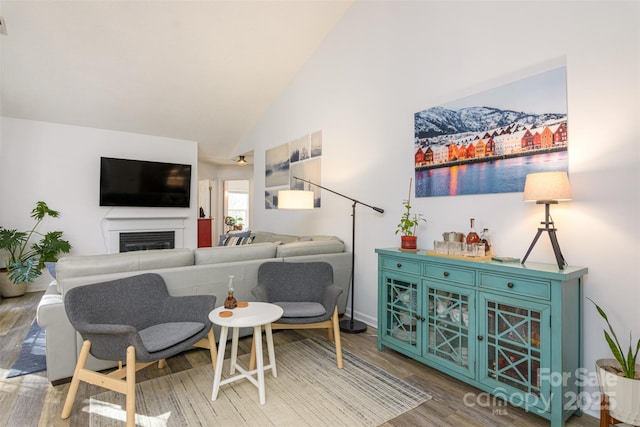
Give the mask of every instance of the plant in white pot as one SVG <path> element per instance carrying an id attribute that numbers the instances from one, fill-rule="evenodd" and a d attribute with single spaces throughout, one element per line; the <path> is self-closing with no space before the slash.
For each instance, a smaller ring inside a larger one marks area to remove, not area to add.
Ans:
<path id="1" fill-rule="evenodd" d="M 416 231 L 420 222 L 426 222 L 426 220 L 422 214 L 411 214 L 411 195 L 412 179 L 410 179 L 409 191 L 408 198 L 402 202 L 405 210 L 397 227 L 395 234 L 401 233 L 401 250 L 413 251 L 417 249 L 417 240 Z"/>
<path id="2" fill-rule="evenodd" d="M 71 246 L 68 241 L 63 239 L 63 231 L 53 231 L 43 234 L 37 231 L 38 227 L 47 216 L 55 218 L 59 217 L 59 212 L 49 208 L 45 202 L 39 200 L 30 215 L 35 221 L 34 226 L 28 231 L 22 231 L 0 227 L 0 250 L 4 250 L 3 260 L 6 272 L 0 273 L 0 292 L 7 297 L 24 295 L 27 285 L 42 274 L 41 270 L 47 262 L 55 262 L 59 253 L 70 253 Z M 39 241 L 31 243 L 32 238 L 39 237 Z"/>
<path id="3" fill-rule="evenodd" d="M 607 396 L 607 408 L 610 415 L 617 420 L 635 426 L 640 425 L 640 364 L 636 363 L 638 354 L 640 350 L 640 338 L 634 347 L 631 331 L 629 346 L 627 350 L 622 347 L 603 309 L 592 300 L 589 300 L 595 305 L 598 312 L 607 324 L 609 331 L 604 330 L 604 336 L 615 359 L 597 359 L 596 367 L 601 393 Z"/>

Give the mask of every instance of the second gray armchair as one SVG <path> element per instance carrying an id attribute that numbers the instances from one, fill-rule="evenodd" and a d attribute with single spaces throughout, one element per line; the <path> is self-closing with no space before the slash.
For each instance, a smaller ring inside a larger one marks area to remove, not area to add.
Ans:
<path id="1" fill-rule="evenodd" d="M 283 308 L 284 314 L 276 323 L 272 324 L 272 329 L 308 329 L 315 328 L 328 329 L 328 338 L 335 342 L 337 367 L 341 369 L 343 365 L 339 324 L 338 319 L 337 300 L 343 290 L 333 283 L 333 267 L 327 262 L 266 262 L 258 268 L 258 285 L 251 291 L 257 301 L 273 303 Z M 251 353 L 252 363 L 255 355 Z"/>

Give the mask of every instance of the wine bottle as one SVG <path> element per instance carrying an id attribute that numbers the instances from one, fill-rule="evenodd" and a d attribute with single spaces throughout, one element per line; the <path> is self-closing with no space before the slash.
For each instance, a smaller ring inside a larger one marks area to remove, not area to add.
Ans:
<path id="1" fill-rule="evenodd" d="M 470 222 L 470 230 L 466 237 L 466 244 L 469 245 L 480 242 L 480 238 L 478 234 L 476 233 L 475 228 L 475 219 L 471 217 Z"/>

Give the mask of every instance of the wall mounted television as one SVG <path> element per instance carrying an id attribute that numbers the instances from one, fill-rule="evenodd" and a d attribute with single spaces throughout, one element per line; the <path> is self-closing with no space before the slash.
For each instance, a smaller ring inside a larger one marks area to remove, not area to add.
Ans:
<path id="1" fill-rule="evenodd" d="M 101 157 L 100 178 L 100 206 L 156 207 L 174 207 L 187 208 L 190 204 L 191 180 L 191 165 L 105 157 Z"/>

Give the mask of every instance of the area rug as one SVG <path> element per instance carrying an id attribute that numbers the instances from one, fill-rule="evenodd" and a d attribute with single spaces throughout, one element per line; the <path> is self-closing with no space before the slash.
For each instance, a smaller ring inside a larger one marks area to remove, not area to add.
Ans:
<path id="1" fill-rule="evenodd" d="M 266 404 L 260 406 L 257 388 L 246 379 L 221 386 L 217 401 L 211 401 L 213 374 L 210 364 L 140 383 L 136 387 L 136 425 L 152 427 L 161 426 L 203 426 L 207 425 L 240 426 L 376 426 L 418 406 L 431 398 L 428 394 L 343 349 L 344 368 L 340 370 L 336 368 L 334 344 L 322 338 L 312 338 L 275 347 L 278 378 L 273 377 L 270 370 L 265 373 Z M 107 391 L 90 398 L 91 427 L 123 425 L 126 416 L 124 395 Z M 223 378 L 229 376 L 228 360 L 224 361 Z M 239 359 L 246 366 L 247 354 Z"/>
<path id="2" fill-rule="evenodd" d="M 8 374 L 6 378 L 10 378 L 46 370 L 46 359 L 45 350 L 46 346 L 45 337 L 45 330 L 38 325 L 36 321 L 34 321 L 26 337 L 23 342 L 19 355 Z"/>

